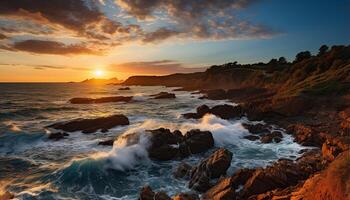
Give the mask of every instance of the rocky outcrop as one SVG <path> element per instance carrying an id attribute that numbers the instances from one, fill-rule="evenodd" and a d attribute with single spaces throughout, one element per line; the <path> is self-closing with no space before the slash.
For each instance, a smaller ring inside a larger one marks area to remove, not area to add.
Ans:
<path id="1" fill-rule="evenodd" d="M 190 119 L 191 118 L 195 119 L 199 119 L 203 117 L 206 114 L 212 114 L 223 119 L 227 119 L 241 117 L 243 116 L 243 112 L 241 106 L 234 106 L 226 104 L 222 105 L 219 105 L 215 106 L 210 109 L 208 106 L 204 105 L 198 107 L 196 111 L 196 113 L 187 113 L 183 114 L 184 118 Z"/>
<path id="2" fill-rule="evenodd" d="M 230 177 L 224 178 L 220 180 L 219 180 L 217 184 L 211 188 L 205 193 L 202 196 L 204 200 L 229 200 L 236 199 L 236 191 L 240 185 L 244 185 L 247 180 L 251 177 L 254 171 L 254 169 L 241 169 L 234 173 L 234 175 Z"/>
<path id="3" fill-rule="evenodd" d="M 70 103 L 75 104 L 97 104 L 102 103 L 119 102 L 127 102 L 131 101 L 133 97 L 129 96 L 112 96 L 114 97 L 109 97 L 95 98 L 97 99 L 91 98 L 73 98 L 69 100 Z"/>
<path id="4" fill-rule="evenodd" d="M 4 194 L 0 193 L 0 200 L 9 200 L 14 198 L 15 197 L 14 194 L 11 193 L 7 191 L 6 192 L 2 193 Z"/>
<path id="5" fill-rule="evenodd" d="M 305 146 L 314 146 L 321 147 L 324 141 L 324 140 L 320 134 L 311 127 L 300 124 L 296 124 L 288 126 L 287 131 L 294 136 L 294 141 Z"/>
<path id="6" fill-rule="evenodd" d="M 148 149 L 149 157 L 156 160 L 169 160 L 173 159 L 177 157 L 185 157 L 189 155 L 194 154 L 200 153 L 206 151 L 214 145 L 214 140 L 211 132 L 207 131 L 201 131 L 197 129 L 191 130 L 189 131 L 183 136 L 180 131 L 176 131 L 172 132 L 168 129 L 160 128 L 161 129 L 150 130 L 146 131 L 150 134 L 150 142 L 151 144 Z"/>
<path id="7" fill-rule="evenodd" d="M 260 140 L 263 143 L 269 143 L 273 142 L 278 143 L 282 141 L 283 136 L 281 132 L 279 131 L 272 131 L 271 133 L 267 133 L 263 135 L 262 136 Z"/>
<path id="8" fill-rule="evenodd" d="M 159 192 L 155 192 L 148 186 L 144 186 L 141 190 L 139 197 L 139 200 L 171 200 L 171 199 L 166 193 L 161 191 Z"/>
<path id="9" fill-rule="evenodd" d="M 270 129 L 268 125 L 260 123 L 254 124 L 242 123 L 242 126 L 250 132 L 250 133 L 255 134 L 269 133 L 270 131 Z"/>
<path id="10" fill-rule="evenodd" d="M 152 95 L 149 96 L 151 96 L 155 99 L 171 99 L 176 98 L 176 95 L 172 93 L 164 92 L 160 92 L 160 93 Z"/>
<path id="11" fill-rule="evenodd" d="M 130 90 L 130 87 L 124 87 L 117 89 L 120 90 L 122 91 L 123 90 Z"/>
<path id="12" fill-rule="evenodd" d="M 129 121 L 127 117 L 123 115 L 111 115 L 113 116 L 94 118 L 96 119 L 76 119 L 71 121 L 65 122 L 61 122 L 50 125 L 48 128 L 52 128 L 62 130 L 68 132 L 82 131 L 84 133 L 92 133 L 101 130 L 101 132 L 106 132 L 110 129 L 116 126 L 125 125 L 129 125 Z"/>
<path id="13" fill-rule="evenodd" d="M 58 140 L 65 138 L 67 136 L 69 136 L 69 134 L 64 132 L 57 132 L 53 133 L 50 133 L 48 137 L 48 139 L 55 140 L 57 141 Z"/>
<path id="14" fill-rule="evenodd" d="M 223 175 L 225 175 L 227 170 L 229 167 L 231 163 L 232 157 L 232 153 L 229 151 L 225 149 L 221 148 L 213 153 L 213 154 L 206 159 L 202 161 L 196 166 L 193 167 L 191 171 L 190 178 L 189 187 L 195 190 L 203 192 L 210 188 L 210 180 L 214 178 L 218 178 Z"/>

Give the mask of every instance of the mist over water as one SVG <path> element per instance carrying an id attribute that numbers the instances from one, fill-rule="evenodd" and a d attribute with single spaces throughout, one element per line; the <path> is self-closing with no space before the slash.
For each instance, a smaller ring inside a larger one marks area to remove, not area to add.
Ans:
<path id="1" fill-rule="evenodd" d="M 228 174 L 232 173 L 239 168 L 246 167 L 252 168 L 266 165 L 280 158 L 288 158 L 295 159 L 298 155 L 298 151 L 303 148 L 294 142 L 290 136 L 285 134 L 282 143 L 262 144 L 258 141 L 250 141 L 242 138 L 249 133 L 240 124 L 249 120 L 245 118 L 232 120 L 224 120 L 211 115 L 207 115 L 201 120 L 191 120 L 182 118 L 181 114 L 194 111 L 197 106 L 204 104 L 211 106 L 231 102 L 199 99 L 200 95 L 182 91 L 175 91 L 177 99 L 167 99 L 159 100 L 151 99 L 149 95 L 164 91 L 170 91 L 175 88 L 133 86 L 131 90 L 119 91 L 119 86 L 105 85 L 70 84 L 0 84 L 1 97 L 0 98 L 0 190 L 7 190 L 13 192 L 18 199 L 137 199 L 138 193 L 141 187 L 147 184 L 157 191 L 162 190 L 166 191 L 171 195 L 181 192 L 188 191 L 187 181 L 173 179 L 171 172 L 181 161 L 177 160 L 173 161 L 157 162 L 149 160 L 146 149 L 149 144 L 149 137 L 145 131 L 162 127 L 174 130 L 178 129 L 183 133 L 194 128 L 212 131 L 215 142 L 215 147 L 226 147 L 234 154 Z M 130 119 L 130 125 L 111 129 L 106 133 L 83 134 L 79 132 L 72 133 L 65 139 L 57 141 L 48 140 L 47 136 L 52 130 L 43 128 L 53 123 L 78 118 L 85 118 L 107 116 L 113 114 L 124 114 Z M 68 103 L 69 99 L 75 97 L 88 97 L 95 98 L 115 95 L 134 96 L 133 100 L 128 103 L 117 103 L 74 105 Z M 192 156 L 182 160 L 194 165 L 214 151 L 213 149 L 205 153 Z M 116 139 L 113 147 L 97 146 L 98 142 L 112 138 Z"/>

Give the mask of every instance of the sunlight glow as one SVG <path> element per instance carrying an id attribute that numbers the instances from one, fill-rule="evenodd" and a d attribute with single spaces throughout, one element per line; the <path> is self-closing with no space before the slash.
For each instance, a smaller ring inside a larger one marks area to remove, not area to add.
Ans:
<path id="1" fill-rule="evenodd" d="M 105 73 L 101 70 L 96 70 L 94 73 L 95 76 L 98 77 L 102 77 L 104 74 Z"/>

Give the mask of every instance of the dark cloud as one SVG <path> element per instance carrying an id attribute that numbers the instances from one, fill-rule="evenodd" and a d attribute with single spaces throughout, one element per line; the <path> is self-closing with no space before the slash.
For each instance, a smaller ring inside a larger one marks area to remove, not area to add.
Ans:
<path id="1" fill-rule="evenodd" d="M 64 69 L 69 69 L 76 70 L 87 71 L 90 69 L 79 67 L 74 67 L 64 66 L 46 65 L 36 65 L 30 64 L 12 63 L 0 63 L 0 66 L 4 66 L 19 67 L 28 67 L 40 70 L 51 69 L 59 70 Z"/>
<path id="2" fill-rule="evenodd" d="M 1 33 L 0 34 L 0 40 L 6 39 L 7 37 L 7 36 Z"/>
<path id="3" fill-rule="evenodd" d="M 15 42 L 8 47 L 15 51 L 23 51 L 40 54 L 58 54 L 63 55 L 84 54 L 93 54 L 97 55 L 102 53 L 98 51 L 94 49 L 94 50 L 87 47 L 82 44 L 71 44 L 67 45 L 63 43 L 55 41 L 35 40 L 25 40 L 23 41 Z"/>
<path id="4" fill-rule="evenodd" d="M 160 28 L 156 30 L 156 31 L 145 34 L 144 39 L 143 37 L 143 42 L 149 43 L 152 42 L 156 42 L 167 39 L 171 37 L 179 34 L 179 32 L 165 28 Z"/>
<path id="5" fill-rule="evenodd" d="M 188 68 L 183 66 L 183 64 L 170 60 L 163 60 L 159 61 L 137 62 L 131 62 L 119 64 L 115 64 L 110 66 L 110 70 L 111 70 L 122 73 L 139 74 L 137 75 L 148 74 L 157 74 L 162 75 L 176 73 L 183 73 L 196 72 L 203 71 L 206 69 L 204 68 Z"/>

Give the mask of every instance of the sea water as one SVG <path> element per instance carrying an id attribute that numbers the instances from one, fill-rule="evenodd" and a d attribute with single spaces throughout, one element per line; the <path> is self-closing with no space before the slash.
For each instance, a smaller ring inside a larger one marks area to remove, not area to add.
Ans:
<path id="1" fill-rule="evenodd" d="M 196 107 L 206 103 L 209 107 L 221 104 L 235 104 L 228 101 L 216 101 L 198 98 L 202 95 L 184 91 L 171 91 L 175 89 L 158 86 L 132 86 L 130 90 L 117 90 L 122 86 L 69 83 L 28 83 L 0 84 L 0 191 L 11 191 L 18 199 L 137 199 L 140 189 L 145 185 L 150 185 L 154 191 L 164 190 L 170 195 L 182 192 L 192 191 L 187 187 L 188 181 L 173 178 L 172 171 L 183 161 L 195 165 L 219 147 L 224 147 L 230 150 L 233 154 L 231 166 L 228 171 L 228 175 L 234 173 L 237 169 L 263 167 L 281 158 L 296 159 L 299 155 L 298 153 L 303 147 L 293 142 L 293 138 L 286 134 L 280 143 L 263 144 L 259 141 L 250 141 L 242 138 L 250 133 L 242 127 L 242 122 L 250 122 L 244 117 L 239 119 L 225 120 L 212 115 L 206 115 L 202 120 L 184 119 L 181 114 L 189 112 L 195 112 Z M 153 161 L 148 158 L 146 149 L 149 142 L 145 130 L 160 128 L 161 127 L 184 132 L 193 129 L 207 130 L 212 132 L 216 147 L 207 152 L 191 156 L 185 159 L 161 162 Z M 114 114 L 124 114 L 130 119 L 130 125 L 112 128 L 106 133 L 97 132 L 92 134 L 84 134 L 80 132 L 71 133 L 67 138 L 58 141 L 48 140 L 48 134 L 53 131 L 44 127 L 53 123 L 80 118 L 92 118 L 111 115 Z M 133 96 L 133 101 L 126 103 L 113 103 L 78 105 L 69 104 L 68 100 L 75 97 L 87 97 L 94 98 L 117 95 L 124 96 Z M 152 99 L 149 95 L 158 93 L 162 91 L 172 92 L 176 94 L 176 99 Z M 140 134 L 140 140 L 136 144 L 128 145 L 123 136 L 129 134 Z M 114 147 L 97 145 L 100 140 L 115 139 Z"/>

